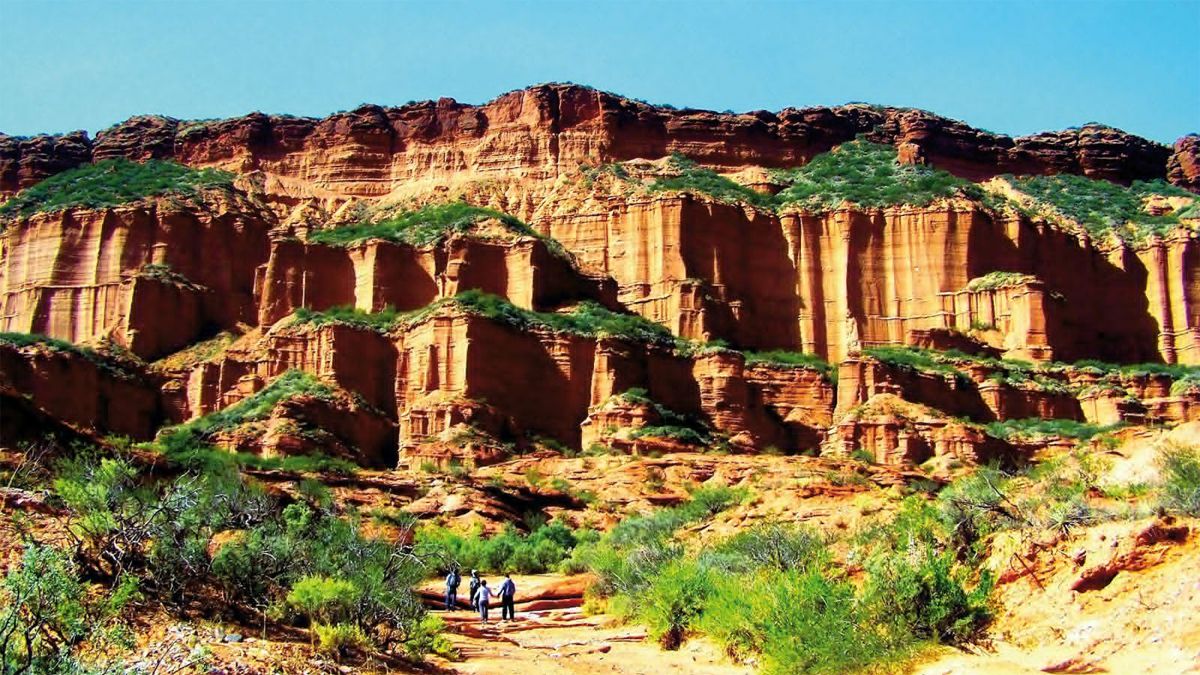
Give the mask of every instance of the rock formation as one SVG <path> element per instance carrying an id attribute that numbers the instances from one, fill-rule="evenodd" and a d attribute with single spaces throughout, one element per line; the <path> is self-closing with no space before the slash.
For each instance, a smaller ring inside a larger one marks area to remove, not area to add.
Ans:
<path id="1" fill-rule="evenodd" d="M 767 207 L 752 197 L 780 191 L 780 173 L 857 137 L 895 147 L 898 164 L 933 166 L 976 182 L 1004 174 L 1074 174 L 1121 183 L 1159 178 L 1198 191 L 1196 136 L 1184 137 L 1172 149 L 1099 125 L 1012 140 L 920 111 L 859 105 L 736 115 L 662 109 L 579 86 L 542 84 L 475 107 L 446 99 L 391 108 L 365 106 L 321 120 L 253 115 L 210 123 L 139 116 L 96 135 L 0 139 L 0 193 L 7 196 L 69 169 L 109 160 L 165 160 L 234 173 L 228 185 L 150 195 L 107 205 L 78 203 L 10 212 L 0 235 L 0 330 L 120 348 L 155 364 L 116 370 L 78 350 L 51 348 L 53 341 L 0 340 L 4 395 L 76 426 L 149 439 L 159 425 L 199 419 L 253 396 L 291 370 L 307 372 L 340 392 L 325 398 L 289 397 L 250 426 L 210 436 L 216 445 L 269 455 L 320 451 L 375 466 L 448 459 L 481 467 L 520 445 L 644 453 L 711 445 L 735 452 L 869 454 L 875 461 L 903 466 L 1013 458 L 1024 446 L 989 435 L 983 425 L 1039 417 L 1094 424 L 1176 422 L 1196 418 L 1200 395 L 1182 364 L 1200 364 L 1200 269 L 1194 200 L 1176 188 L 1144 202 L 1146 218 L 1175 214 L 1171 227 L 1139 237 L 1104 237 L 1063 213 L 1039 208 L 1005 181 L 914 204 Z M 410 239 L 382 228 L 396 215 L 457 199 L 526 219 L 530 226 L 484 217 L 443 223 L 429 237 Z M 685 157 L 752 196 L 732 199 L 700 189 L 658 189 L 671 153 Z M 878 350 L 906 346 L 944 355 L 920 368 Z M 1062 365 L 1083 359 L 1161 367 L 1130 371 Z M 802 352 L 835 363 L 831 369 L 792 357 Z M 331 239 L 342 228 L 361 228 L 362 236 Z"/>

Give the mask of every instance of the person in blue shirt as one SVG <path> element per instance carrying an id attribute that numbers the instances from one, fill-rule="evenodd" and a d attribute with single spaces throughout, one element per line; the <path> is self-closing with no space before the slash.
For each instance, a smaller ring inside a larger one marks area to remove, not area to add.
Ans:
<path id="1" fill-rule="evenodd" d="M 461 580 L 457 567 L 452 566 L 446 578 L 445 597 L 445 611 L 450 611 L 457 606 L 457 593 Z"/>
<path id="2" fill-rule="evenodd" d="M 515 616 L 514 599 L 516 588 L 510 574 L 506 574 L 505 579 L 500 586 L 499 593 L 501 599 L 502 613 L 502 620 L 514 620 Z"/>

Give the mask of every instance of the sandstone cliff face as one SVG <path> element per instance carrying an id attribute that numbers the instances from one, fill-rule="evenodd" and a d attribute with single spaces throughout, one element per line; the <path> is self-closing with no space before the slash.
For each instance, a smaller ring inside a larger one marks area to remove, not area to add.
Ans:
<path id="1" fill-rule="evenodd" d="M 1200 192 L 1200 135 L 1192 134 L 1178 139 L 1173 147 L 1173 152 L 1168 161 L 1166 178 L 1169 182 L 1194 192 Z"/>
<path id="2" fill-rule="evenodd" d="M 108 365 L 84 358 L 78 354 L 33 345 L 22 347 L 0 342 L 0 407 L 13 411 L 13 398 L 24 398 L 44 413 L 73 427 L 126 436 L 138 440 L 148 440 L 166 420 L 155 382 L 147 373 L 129 365 Z"/>
<path id="3" fill-rule="evenodd" d="M 138 117 L 98 134 L 22 139 L 0 136 L 0 195 L 84 162 L 122 157 L 224 167 L 241 175 L 234 190 L 206 192 L 198 202 L 158 197 L 103 210 L 75 208 L 8 220 L 0 240 L 0 331 L 38 332 L 80 343 L 107 338 L 148 360 L 167 355 L 224 329 L 244 336 L 236 345 L 197 363 L 117 382 L 73 356 L 18 349 L 4 356 L 7 395 L 28 394 L 32 405 L 71 423 L 146 438 L 158 422 L 194 419 L 242 400 L 293 368 L 353 393 L 335 404 L 307 399 L 280 408 L 252 434 L 223 438 L 225 445 L 270 454 L 310 451 L 315 437 L 293 434 L 297 425 L 329 430 L 320 442 L 369 464 L 451 456 L 481 465 L 504 457 L 504 443 L 550 439 L 576 450 L 598 443 L 630 452 L 695 449 L 688 442 L 632 433 L 677 414 L 734 451 L 866 453 L 889 465 L 1006 458 L 1018 450 L 985 435 L 978 423 L 1040 416 L 1105 424 L 1183 421 L 1200 414 L 1200 393 L 1171 394 L 1169 378 L 1102 379 L 1071 371 L 1045 387 L 1000 380 L 988 367 L 963 365 L 956 374 L 908 371 L 860 355 L 871 347 L 911 344 L 1031 360 L 1200 363 L 1200 257 L 1194 232 L 1181 230 L 1132 245 L 1093 241 L 1082 231 L 958 198 L 917 206 L 774 212 L 689 194 L 654 192 L 633 180 L 583 189 L 580 166 L 681 153 L 769 192 L 771 167 L 796 165 L 858 135 L 896 146 L 903 162 L 931 164 L 976 180 L 1002 173 L 1075 173 L 1122 182 L 1159 176 L 1196 191 L 1198 143 L 1188 136 L 1169 149 L 1100 125 L 1010 140 L 920 111 L 852 106 L 737 115 L 665 110 L 580 87 L 547 85 L 505 95 L 481 107 L 444 100 L 391 108 L 368 106 L 320 120 L 253 115 L 225 121 L 192 123 L 157 117 Z M 525 310 L 554 311 L 583 300 L 634 312 L 694 341 L 725 341 L 740 351 L 807 351 L 842 365 L 836 388 L 816 369 L 772 363 L 711 345 L 674 349 L 617 339 L 517 328 L 446 305 L 385 333 L 345 324 L 290 321 L 296 309 L 416 310 L 470 289 L 496 294 Z M 516 214 L 564 246 L 565 255 L 544 238 L 451 233 L 424 247 L 371 239 L 342 247 L 314 242 L 308 234 L 372 211 L 457 198 Z M 971 283 L 993 272 L 1015 273 L 1004 283 Z M 77 403 L 55 388 L 56 379 L 82 392 Z M 644 390 L 653 405 L 622 399 L 630 389 Z"/>
<path id="4" fill-rule="evenodd" d="M 266 259 L 268 219 L 248 202 L 233 197 L 200 209 L 163 200 L 101 210 L 70 210 L 37 215 L 9 226 L 0 242 L 0 331 L 32 332 L 84 343 L 110 335 L 139 355 L 151 359 L 188 345 L 207 331 L 255 320 L 254 269 Z"/>
<path id="5" fill-rule="evenodd" d="M 641 201 L 613 201 L 608 212 L 554 215 L 542 223 L 548 233 L 575 253 L 584 269 L 613 277 L 618 284 L 618 299 L 629 308 L 689 339 L 724 339 L 748 349 L 800 349 L 837 361 L 861 347 L 911 343 L 914 330 L 992 328 L 994 345 L 1011 356 L 1031 359 L 1197 362 L 1198 317 L 1195 239 L 1179 237 L 1140 248 L 1101 249 L 1087 240 L 1020 217 L 1006 220 L 965 204 L 871 210 L 841 209 L 827 214 L 785 213 L 780 216 L 683 195 Z M 999 270 L 1039 274 L 1043 278 L 1003 288 L 967 290 L 969 280 Z"/>
<path id="6" fill-rule="evenodd" d="M 24 139 L 0 136 L 0 193 L 8 194 L 82 161 L 120 156 L 136 159 L 169 158 L 191 165 L 218 165 L 242 172 L 256 171 L 345 196 L 380 196 L 404 182 L 461 180 L 465 176 L 517 175 L 535 180 L 551 179 L 586 163 L 661 157 L 678 151 L 704 164 L 732 169 L 748 166 L 794 166 L 860 134 L 897 146 L 908 161 L 934 164 L 974 180 L 1004 173 L 1035 174 L 1068 172 L 1119 181 L 1167 177 L 1171 149 L 1098 124 L 1015 139 L 986 132 L 923 111 L 855 105 L 735 114 L 661 108 L 575 85 L 540 85 L 508 93 L 478 107 L 444 99 L 391 108 L 368 105 L 319 120 L 254 114 L 216 122 L 185 122 L 159 117 L 136 117 L 98 134 L 93 144 L 81 135 Z M 1174 180 L 1189 181 L 1187 170 Z"/>
<path id="7" fill-rule="evenodd" d="M 272 242 L 270 257 L 261 271 L 258 323 L 267 327 L 301 306 L 320 311 L 336 306 L 351 306 L 367 312 L 377 312 L 388 307 L 401 311 L 414 310 L 472 288 L 505 298 L 522 309 L 550 310 L 570 301 L 592 299 L 611 305 L 615 303 L 614 289 L 601 278 L 588 278 L 579 274 L 565 258 L 553 254 L 542 241 L 529 237 L 512 242 L 493 242 L 467 237 L 454 237 L 439 244 L 422 248 L 376 240 L 348 248 L 306 243 L 291 238 Z"/>
<path id="8" fill-rule="evenodd" d="M 650 398 L 678 414 L 694 417 L 746 448 L 776 446 L 782 453 L 816 449 L 832 416 L 833 388 L 817 372 L 799 367 L 746 366 L 741 355 L 728 351 L 689 358 L 646 344 L 515 329 L 447 306 L 416 324 L 385 334 L 354 326 L 281 323 L 266 334 L 253 351 L 232 353 L 215 363 L 204 363 L 175 376 L 187 416 L 194 417 L 225 407 L 260 389 L 264 383 L 291 369 L 300 369 L 362 396 L 364 403 L 379 409 L 397 424 L 396 443 L 403 451 L 419 452 L 419 446 L 465 426 L 498 437 L 521 439 L 544 436 L 577 450 L 596 441 L 612 397 L 634 388 L 645 389 Z"/>

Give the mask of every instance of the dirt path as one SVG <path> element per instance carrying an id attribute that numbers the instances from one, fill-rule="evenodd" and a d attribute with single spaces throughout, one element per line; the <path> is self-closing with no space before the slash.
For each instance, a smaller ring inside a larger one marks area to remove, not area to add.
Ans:
<path id="1" fill-rule="evenodd" d="M 729 662 L 715 646 L 703 640 L 691 640 L 676 652 L 665 651 L 647 638 L 645 630 L 638 626 L 615 624 L 611 617 L 603 615 L 585 616 L 582 610 L 583 596 L 588 580 L 585 576 L 540 575 L 514 578 L 518 591 L 517 615 L 513 622 L 500 622 L 498 602 L 491 611 L 488 625 L 481 624 L 478 614 L 467 609 L 439 613 L 447 623 L 449 637 L 463 657 L 460 661 L 438 663 L 446 670 L 463 674 L 516 673 L 541 673 L 661 675 L 665 673 L 691 673 L 701 675 L 749 675 L 753 670 Z M 421 589 L 430 606 L 441 610 L 436 598 L 440 586 L 435 582 Z"/>

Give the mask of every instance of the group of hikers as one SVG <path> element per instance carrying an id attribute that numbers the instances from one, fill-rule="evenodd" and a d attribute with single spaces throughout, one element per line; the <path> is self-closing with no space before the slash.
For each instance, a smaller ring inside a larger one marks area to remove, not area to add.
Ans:
<path id="1" fill-rule="evenodd" d="M 489 602 L 493 596 L 498 595 L 501 602 L 502 616 L 501 620 L 515 620 L 514 599 L 516 588 L 510 574 L 505 573 L 505 578 L 497 592 L 489 588 L 486 580 L 479 577 L 477 570 L 471 570 L 469 587 L 470 591 L 470 603 L 472 610 L 478 611 L 484 624 L 488 623 Z M 445 611 L 450 611 L 457 606 L 458 589 L 461 583 L 461 577 L 457 567 L 452 567 L 445 580 Z"/>

